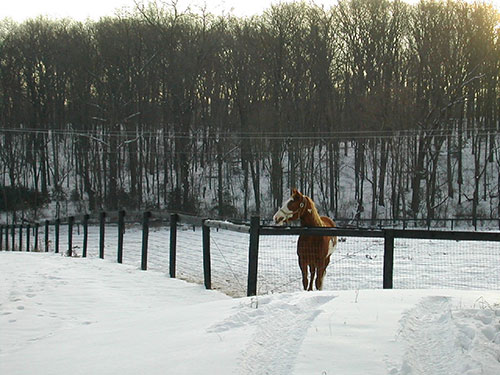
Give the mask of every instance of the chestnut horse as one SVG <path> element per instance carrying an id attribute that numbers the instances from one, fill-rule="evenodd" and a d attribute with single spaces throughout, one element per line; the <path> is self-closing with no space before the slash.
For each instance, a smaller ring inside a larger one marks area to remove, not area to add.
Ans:
<path id="1" fill-rule="evenodd" d="M 299 264 L 302 274 L 302 279 L 304 290 L 312 290 L 315 276 L 316 276 L 315 285 L 317 290 L 322 290 L 323 282 L 327 267 L 330 261 L 330 257 L 337 243 L 337 236 L 320 236 L 300 235 L 298 240 L 297 249 Z M 293 189 L 291 196 L 276 213 L 273 218 L 276 224 L 284 224 L 293 221 L 300 220 L 301 226 L 310 227 L 336 227 L 335 222 L 331 219 L 327 217 L 319 215 L 315 205 L 311 198 L 300 193 L 297 189 Z M 308 266 L 311 274 L 310 282 L 308 279 Z"/>

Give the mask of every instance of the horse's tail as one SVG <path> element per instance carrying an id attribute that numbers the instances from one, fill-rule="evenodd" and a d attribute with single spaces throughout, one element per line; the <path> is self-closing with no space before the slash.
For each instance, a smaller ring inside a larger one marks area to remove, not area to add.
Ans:
<path id="1" fill-rule="evenodd" d="M 335 235 L 334 237 L 330 237 L 328 244 L 328 250 L 327 257 L 329 257 L 334 251 L 336 247 L 337 243 L 337 238 Z"/>
<path id="2" fill-rule="evenodd" d="M 337 244 L 337 236 L 332 236 L 329 238 L 328 245 L 328 252 L 327 256 L 330 256 L 333 252 L 334 251 Z M 336 224 L 331 218 L 324 216 L 321 217 L 324 227 L 336 227 Z"/>

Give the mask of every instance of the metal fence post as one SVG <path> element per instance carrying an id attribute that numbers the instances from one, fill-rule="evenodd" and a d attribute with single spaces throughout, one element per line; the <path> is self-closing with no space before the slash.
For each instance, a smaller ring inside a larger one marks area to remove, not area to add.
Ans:
<path id="1" fill-rule="evenodd" d="M 125 228 L 124 222 L 125 212 L 126 211 L 123 210 L 119 211 L 118 224 L 118 240 L 117 257 L 117 261 L 118 263 L 122 263 L 123 259 L 123 239 Z"/>
<path id="2" fill-rule="evenodd" d="M 99 247 L 99 257 L 100 259 L 104 259 L 104 255 L 105 235 L 105 221 L 106 213 L 101 211 L 100 216 L 100 228 Z"/>
<path id="3" fill-rule="evenodd" d="M 256 216 L 251 217 L 250 229 L 249 252 L 248 276 L 247 291 L 247 296 L 255 296 L 257 293 L 257 282 L 258 260 L 259 241 L 260 221 L 260 217 Z"/>
<path id="4" fill-rule="evenodd" d="M 141 266 L 141 270 L 147 270 L 148 247 L 149 225 L 149 219 L 151 216 L 151 212 L 144 212 L 143 216 L 142 229 L 142 247 Z"/>
<path id="5" fill-rule="evenodd" d="M 48 252 L 49 250 L 49 222 L 47 219 L 45 222 L 45 236 L 44 234 L 45 240 L 45 252 Z"/>
<path id="6" fill-rule="evenodd" d="M 203 257 L 204 280 L 205 288 L 207 289 L 211 289 L 211 267 L 210 244 L 210 227 L 206 226 L 204 221 L 202 227 L 202 235 Z"/>
<path id="7" fill-rule="evenodd" d="M 87 257 L 88 237 L 88 225 L 89 217 L 91 217 L 87 214 L 85 214 L 83 218 L 83 242 L 82 257 Z"/>
<path id="8" fill-rule="evenodd" d="M 394 255 L 394 230 L 384 230 L 384 258 L 383 281 L 383 289 L 393 289 L 393 277 Z"/>
<path id="9" fill-rule="evenodd" d="M 170 214 L 170 250 L 169 269 L 170 277 L 175 279 L 176 275 L 176 246 L 177 232 L 177 228 L 178 214 Z"/>
<path id="10" fill-rule="evenodd" d="M 73 248 L 72 244 L 73 232 L 73 227 L 75 218 L 72 216 L 68 218 L 68 245 L 67 256 L 73 256 Z"/>
<path id="11" fill-rule="evenodd" d="M 59 253 L 59 243 L 60 225 L 60 218 L 57 218 L 55 221 L 55 253 Z"/>
<path id="12" fill-rule="evenodd" d="M 2 225 L 0 225 L 0 251 L 4 250 L 3 249 L 3 232 L 4 226 Z"/>

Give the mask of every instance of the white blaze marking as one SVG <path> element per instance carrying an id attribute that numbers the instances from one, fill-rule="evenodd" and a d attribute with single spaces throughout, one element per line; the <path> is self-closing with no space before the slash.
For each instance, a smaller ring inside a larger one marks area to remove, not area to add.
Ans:
<path id="1" fill-rule="evenodd" d="M 281 208 L 276 212 L 273 218 L 273 220 L 277 223 L 279 223 L 288 219 L 293 216 L 293 210 L 292 212 L 289 208 L 288 210 L 288 204 L 292 201 L 291 197 L 289 200 L 285 202 Z"/>

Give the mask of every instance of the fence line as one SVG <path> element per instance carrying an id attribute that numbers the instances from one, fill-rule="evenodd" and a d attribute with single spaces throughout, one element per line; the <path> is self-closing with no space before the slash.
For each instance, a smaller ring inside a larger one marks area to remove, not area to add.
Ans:
<path id="1" fill-rule="evenodd" d="M 168 262 L 169 277 L 183 277 L 190 281 L 203 283 L 207 289 L 220 288 L 233 295 L 239 295 L 243 286 L 239 275 L 243 274 L 246 281 L 246 295 L 251 296 L 267 292 L 287 290 L 288 284 L 295 284 L 301 277 L 292 275 L 284 276 L 279 273 L 283 262 L 294 262 L 296 239 L 298 235 L 333 236 L 361 239 L 366 238 L 378 239 L 383 248 L 375 250 L 376 244 L 367 244 L 368 248 L 332 256 L 334 270 L 365 252 L 367 260 L 373 260 L 365 266 L 371 270 L 371 283 L 376 282 L 381 288 L 394 288 L 395 265 L 410 271 L 423 266 L 419 264 L 407 264 L 410 257 L 417 257 L 421 254 L 406 255 L 408 259 L 402 258 L 399 250 L 406 239 L 461 241 L 475 241 L 500 242 L 500 232 L 437 231 L 433 230 L 328 228 L 281 227 L 262 225 L 259 217 L 252 217 L 250 224 L 240 224 L 174 213 L 143 212 L 140 233 L 135 229 L 126 235 L 126 218 L 131 218 L 127 224 L 137 224 L 136 213 L 127 214 L 124 210 L 117 212 L 102 212 L 97 215 L 85 215 L 45 221 L 42 226 L 38 223 L 22 225 L 0 225 L 0 250 L 13 251 L 41 251 L 58 253 L 62 250 L 66 256 L 78 256 L 76 241 L 78 237 L 82 242 L 82 258 L 96 253 L 102 260 L 115 245 L 117 263 L 123 263 L 125 236 L 130 239 L 136 234 L 136 242 L 140 242 L 140 270 L 148 270 L 151 225 L 158 225 L 163 229 L 168 222 L 169 241 L 161 239 L 155 243 L 161 262 Z M 483 254 L 492 272 L 500 268 L 500 249 L 495 245 Z M 98 239 L 89 231 L 89 223 L 99 226 Z M 117 239 L 116 243 L 106 244 L 106 236 L 113 232 Z M 60 249 L 60 240 L 65 230 L 67 235 L 66 248 Z M 466 260 L 462 252 L 447 258 Z M 285 244 L 286 257 L 275 252 Z M 284 242 L 272 243 L 272 238 L 289 238 Z M 44 246 L 39 246 L 39 232 L 43 232 Z M 202 275 L 188 273 L 199 266 Z M 436 262 L 429 254 L 427 258 L 418 262 Z M 476 273 L 480 271 L 482 265 L 474 265 Z M 369 247 L 373 252 L 373 256 L 366 252 Z M 339 273 L 333 277 L 341 278 L 343 274 Z M 125 253 L 126 260 L 130 260 L 130 255 Z M 222 267 L 226 272 L 220 277 Z M 163 248 L 169 252 L 162 255 Z M 113 224 L 116 228 L 105 228 Z M 83 226 L 83 236 L 79 231 Z M 131 240 L 128 249 L 134 244 Z M 201 226 L 201 232 L 195 232 Z M 381 278 L 381 283 L 374 280 Z M 178 276 L 179 266 L 182 270 Z M 233 237 L 226 233 L 234 233 Z M 98 247 L 93 246 L 97 241 Z M 494 262 L 487 261 L 495 258 Z M 192 226 L 192 230 L 185 225 Z M 276 276 L 269 273 L 276 272 Z M 404 277 L 411 278 L 411 274 Z M 192 267 L 195 262 L 198 266 Z M 259 290 L 258 283 L 262 286 Z"/>

